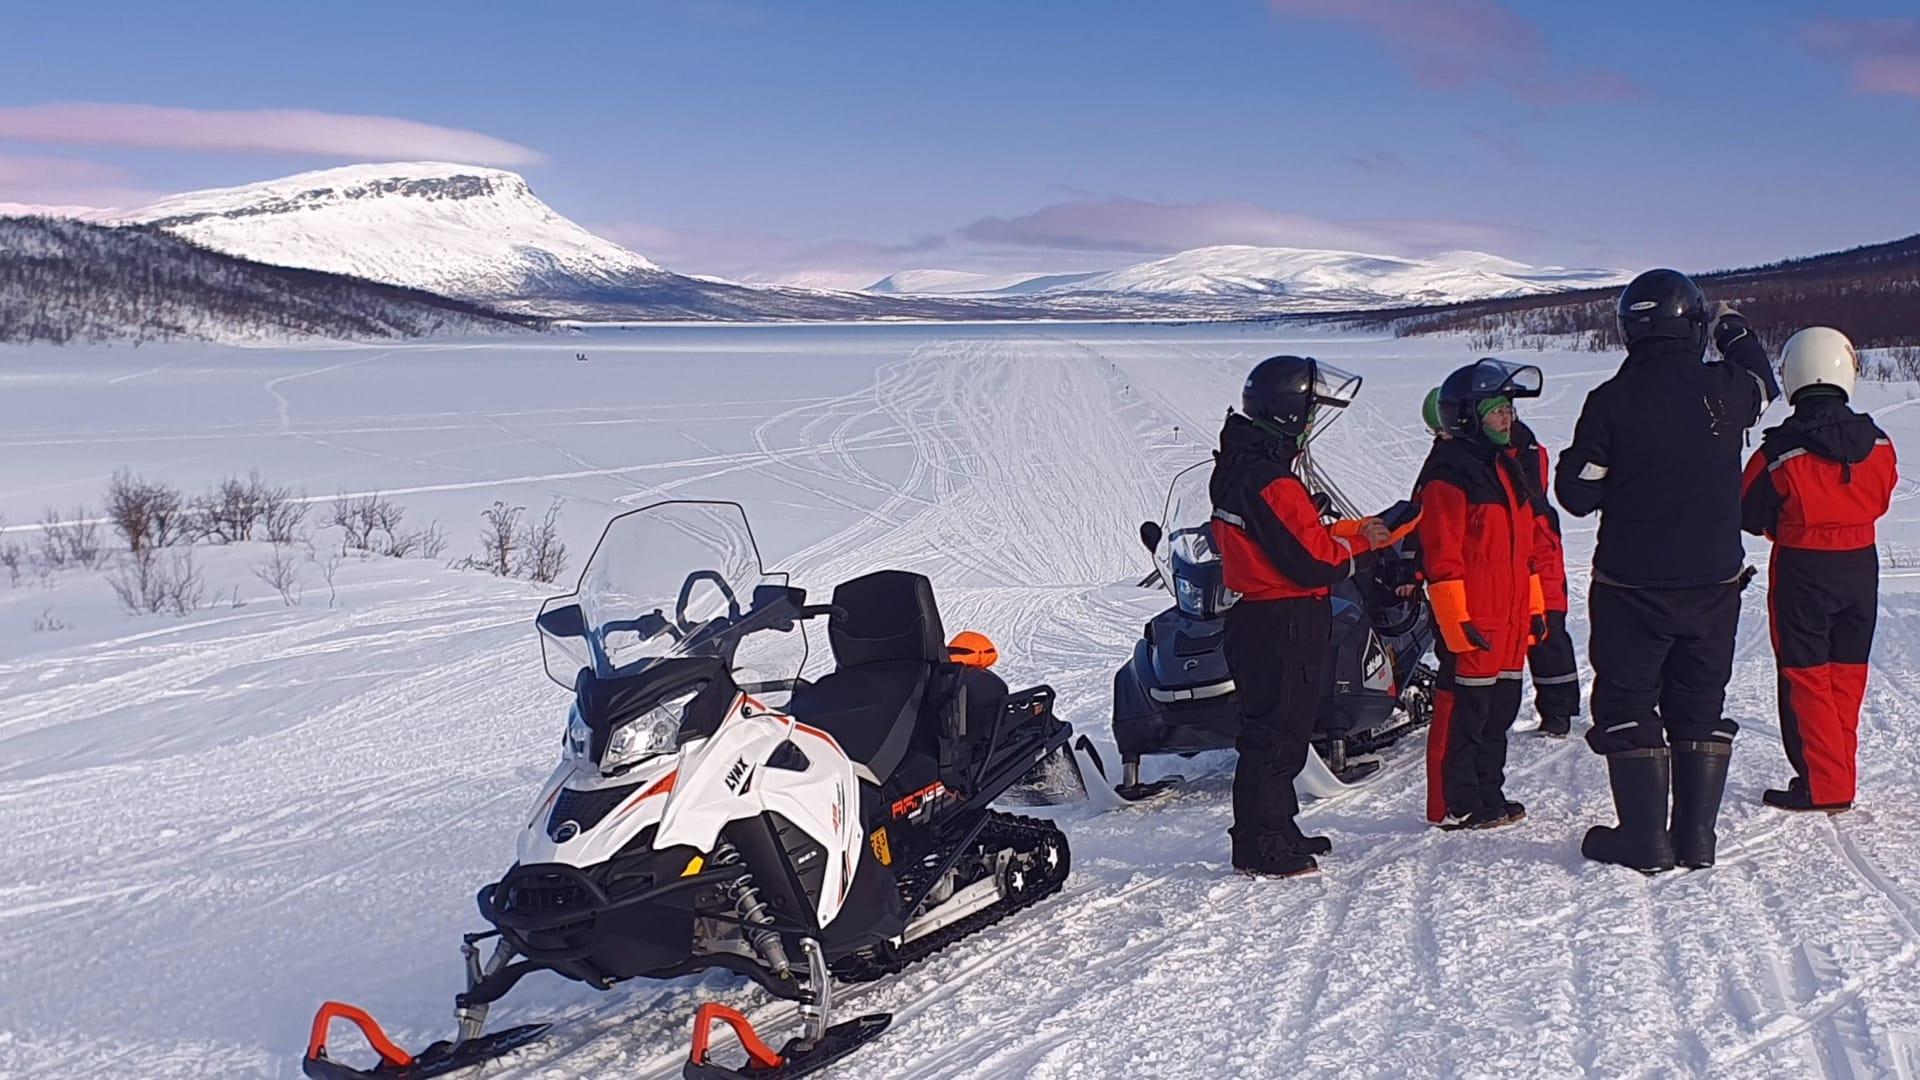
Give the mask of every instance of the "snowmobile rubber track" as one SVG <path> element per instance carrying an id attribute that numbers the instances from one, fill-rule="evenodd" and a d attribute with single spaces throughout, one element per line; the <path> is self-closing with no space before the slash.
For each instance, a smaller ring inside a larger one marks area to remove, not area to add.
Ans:
<path id="1" fill-rule="evenodd" d="M 936 932 L 897 947 L 889 946 L 844 957 L 831 966 L 832 975 L 844 984 L 865 983 L 891 976 L 955 943 L 1059 892 L 1070 873 L 1071 859 L 1066 835 L 1049 821 L 988 810 L 988 822 L 976 842 L 991 849 L 1011 848 L 1018 854 L 1038 852 L 1048 840 L 1057 845 L 1062 861 L 1057 873 L 1011 902 L 1005 899 Z M 903 900 L 913 897 L 925 883 L 918 874 L 932 871 L 927 862 L 938 863 L 938 859 L 929 859 L 898 880 Z"/>

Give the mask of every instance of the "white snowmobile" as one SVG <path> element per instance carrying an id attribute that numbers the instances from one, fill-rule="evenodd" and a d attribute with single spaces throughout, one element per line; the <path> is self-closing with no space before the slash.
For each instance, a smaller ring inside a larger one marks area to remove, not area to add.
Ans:
<path id="1" fill-rule="evenodd" d="M 468 988 L 456 997 L 457 1035 L 414 1056 L 393 1045 L 365 1012 L 330 1001 L 317 1014 L 304 1068 L 310 1078 L 416 1080 L 486 1062 L 542 1036 L 547 1024 L 483 1033 L 489 1007 L 528 973 L 546 969 L 603 989 L 630 978 L 668 979 L 719 966 L 747 976 L 777 997 L 798 1002 L 802 1031 L 774 1052 L 738 1012 L 713 1002 L 697 1010 L 687 1077 L 794 1077 L 816 1070 L 882 1033 L 891 1017 L 877 1013 L 833 1023 L 830 985 L 882 978 L 1059 890 L 1069 871 L 1068 839 L 1051 823 L 991 809 L 994 800 L 1067 801 L 1087 794 L 1048 686 L 1012 693 L 970 649 L 962 663 L 952 660 L 927 578 L 885 570 L 839 584 L 829 605 L 807 605 L 804 591 L 764 574 L 744 511 L 735 503 L 665 502 L 613 518 L 573 594 L 548 601 L 537 619 L 548 675 L 574 693 L 559 765 L 539 793 L 506 876 L 478 892 L 479 911 L 494 929 L 464 936 Z M 358 1025 L 381 1059 L 372 1069 L 353 1069 L 327 1055 L 327 1028 L 336 1017 Z M 814 681 L 803 678 L 808 620 L 825 618 L 835 669 Z M 733 1027 L 750 1059 L 740 1070 L 713 1062 L 707 1044 L 715 1022 Z"/>

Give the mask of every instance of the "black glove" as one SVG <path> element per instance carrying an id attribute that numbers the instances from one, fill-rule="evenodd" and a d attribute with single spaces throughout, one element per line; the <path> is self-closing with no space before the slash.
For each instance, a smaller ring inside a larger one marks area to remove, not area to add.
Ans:
<path id="1" fill-rule="evenodd" d="M 1468 642 L 1478 650 L 1487 651 L 1491 649 L 1491 645 L 1487 639 L 1471 620 L 1461 623 L 1461 630 Z"/>
<path id="2" fill-rule="evenodd" d="M 1531 635 L 1535 643 L 1545 642 L 1548 638 L 1550 633 L 1548 622 L 1543 614 L 1534 614 L 1531 619 Z"/>
<path id="3" fill-rule="evenodd" d="M 1723 357 L 1739 339 L 1752 335 L 1746 319 L 1736 312 L 1730 311 L 1720 317 L 1714 325 L 1713 336 L 1715 347 Z"/>

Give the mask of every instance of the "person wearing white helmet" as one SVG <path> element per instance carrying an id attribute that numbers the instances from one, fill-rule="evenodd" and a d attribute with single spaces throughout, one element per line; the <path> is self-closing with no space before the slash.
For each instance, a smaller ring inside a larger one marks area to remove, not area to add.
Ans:
<path id="1" fill-rule="evenodd" d="M 1858 352 L 1844 334 L 1828 327 L 1811 327 L 1794 334 L 1782 353 L 1783 384 L 1794 413 L 1767 432 L 1743 473 L 1742 527 L 1774 541 L 1770 570 L 1769 612 L 1778 672 L 1778 703 L 1783 741 L 1794 775 L 1786 788 L 1765 791 L 1766 804 L 1786 810 L 1840 812 L 1850 808 L 1855 797 L 1857 731 L 1877 613 L 1878 560 L 1874 523 L 1887 511 L 1898 474 L 1892 442 L 1870 417 L 1849 407 L 1859 366 Z"/>

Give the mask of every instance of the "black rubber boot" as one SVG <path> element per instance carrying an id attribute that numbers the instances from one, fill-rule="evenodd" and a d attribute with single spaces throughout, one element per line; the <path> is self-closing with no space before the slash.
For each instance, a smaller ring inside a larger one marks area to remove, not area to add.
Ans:
<path id="1" fill-rule="evenodd" d="M 1234 838 L 1232 863 L 1235 869 L 1244 874 L 1255 876 L 1288 877 L 1316 873 L 1319 866 L 1313 856 L 1297 848 L 1293 838 L 1277 834 L 1270 834 L 1253 838 L 1250 842 Z"/>
<path id="2" fill-rule="evenodd" d="M 1296 850 L 1311 856 L 1320 856 L 1330 854 L 1333 848 L 1330 838 L 1324 835 L 1304 835 L 1296 846 Z"/>
<path id="3" fill-rule="evenodd" d="M 1715 860 L 1716 824 L 1731 758 L 1731 743 L 1717 740 L 1672 743 L 1672 788 L 1673 800 L 1670 833 L 1675 860 L 1680 866 L 1695 868 L 1712 866 Z"/>
<path id="4" fill-rule="evenodd" d="M 1619 822 L 1617 826 L 1597 826 L 1588 831 L 1582 845 L 1582 853 L 1587 859 L 1629 867 L 1649 874 L 1672 869 L 1676 862 L 1668 825 L 1671 756 L 1667 747 L 1619 752 L 1607 756 L 1610 783 Z"/>
<path id="5" fill-rule="evenodd" d="M 1557 738 L 1565 738 L 1569 736 L 1572 724 L 1570 718 L 1565 716 L 1542 716 L 1537 732 L 1543 736 Z"/>

